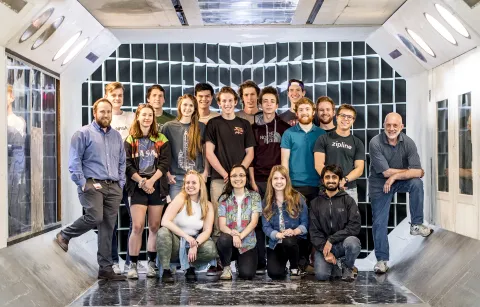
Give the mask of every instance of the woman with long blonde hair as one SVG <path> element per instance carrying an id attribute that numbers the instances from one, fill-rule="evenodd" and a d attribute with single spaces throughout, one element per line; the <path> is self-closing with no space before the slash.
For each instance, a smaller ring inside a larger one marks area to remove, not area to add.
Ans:
<path id="1" fill-rule="evenodd" d="M 267 183 L 267 187 L 263 205 L 262 225 L 264 233 L 270 238 L 267 253 L 267 273 L 273 279 L 285 278 L 285 270 L 287 261 L 290 261 L 290 279 L 296 279 L 301 278 L 303 274 L 299 267 L 300 250 L 308 248 L 306 237 L 308 226 L 308 211 L 305 199 L 299 192 L 293 189 L 287 169 L 280 165 L 275 165 L 271 171 Z"/>
<path id="2" fill-rule="evenodd" d="M 214 216 L 214 212 L 213 205 L 208 200 L 208 196 L 205 182 L 202 175 L 194 170 L 188 170 L 185 175 L 180 192 L 167 207 L 162 220 L 162 226 L 157 235 L 157 251 L 163 270 L 162 281 L 167 282 L 173 282 L 174 278 L 170 269 L 170 263 L 181 263 L 182 269 L 186 270 L 185 278 L 193 280 L 196 278 L 195 269 L 205 265 L 217 258 L 217 253 L 215 244 L 210 237 L 213 228 Z"/>
<path id="3" fill-rule="evenodd" d="M 202 174 L 206 182 L 208 174 L 208 162 L 207 162 L 204 148 L 205 124 L 199 122 L 199 112 L 198 103 L 195 97 L 189 94 L 186 94 L 178 98 L 177 105 L 177 116 L 175 120 L 166 123 L 162 128 L 162 133 L 171 141 L 172 162 L 167 175 L 170 186 L 169 196 L 173 200 L 180 191 L 183 184 L 183 179 L 187 171 L 194 170 Z"/>

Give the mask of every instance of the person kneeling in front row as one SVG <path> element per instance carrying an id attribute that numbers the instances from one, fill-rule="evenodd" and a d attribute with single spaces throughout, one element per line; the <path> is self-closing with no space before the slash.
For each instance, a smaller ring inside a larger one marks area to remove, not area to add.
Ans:
<path id="1" fill-rule="evenodd" d="M 338 259 L 342 258 L 341 266 L 342 272 L 342 279 L 346 281 L 353 281 L 355 278 L 354 271 L 354 263 L 360 253 L 361 247 L 360 240 L 356 237 L 359 233 L 361 228 L 361 218 L 359 212 L 358 207 L 353 198 L 348 195 L 345 191 L 339 189 L 339 184 L 343 177 L 343 171 L 338 165 L 326 165 L 322 171 L 321 176 L 325 190 L 321 191 L 319 196 L 311 201 L 310 214 L 310 226 L 309 231 L 312 244 L 316 250 L 315 257 L 315 274 L 317 279 L 323 281 L 328 280 L 332 275 L 332 271 L 339 267 Z"/>
<path id="2" fill-rule="evenodd" d="M 214 214 L 213 205 L 209 202 L 205 183 L 201 174 L 193 170 L 189 170 L 185 175 L 181 191 L 168 206 L 162 220 L 162 228 L 158 231 L 156 244 L 158 256 L 163 269 L 162 281 L 167 282 L 173 282 L 174 280 L 170 267 L 170 263 L 181 263 L 182 270 L 186 270 L 185 277 L 189 280 L 196 280 L 195 268 L 207 267 L 205 266 L 217 257 L 216 245 L 210 237 L 213 228 Z"/>
<path id="3" fill-rule="evenodd" d="M 281 165 L 273 166 L 269 177 L 267 183 L 262 220 L 263 230 L 270 239 L 267 254 L 267 272 L 270 278 L 275 279 L 280 279 L 286 277 L 286 264 L 288 260 L 290 264 L 290 278 L 295 279 L 302 278 L 302 273 L 298 265 L 301 248 L 308 250 L 308 244 L 306 240 L 306 236 L 308 227 L 308 210 L 305 199 L 300 193 L 293 189 L 291 183 L 287 169 Z"/>

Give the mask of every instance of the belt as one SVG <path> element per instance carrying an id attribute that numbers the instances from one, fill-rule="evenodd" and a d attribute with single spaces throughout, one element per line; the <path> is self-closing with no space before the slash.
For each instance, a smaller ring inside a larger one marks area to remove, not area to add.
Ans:
<path id="1" fill-rule="evenodd" d="M 108 180 L 110 179 L 104 180 L 102 180 L 91 178 L 86 179 L 89 180 L 89 179 L 93 181 L 94 183 L 98 182 L 108 184 L 110 184 L 108 185 L 116 183 L 119 181 Z"/>

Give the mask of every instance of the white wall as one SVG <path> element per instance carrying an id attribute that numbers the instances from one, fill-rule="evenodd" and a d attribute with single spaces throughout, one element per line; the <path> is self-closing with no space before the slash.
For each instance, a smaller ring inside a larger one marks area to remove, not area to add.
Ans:
<path id="1" fill-rule="evenodd" d="M 7 157 L 8 151 L 6 150 L 7 146 L 7 130 L 6 85 L 6 56 L 4 47 L 0 46 L 0 60 L 3 65 L 0 65 L 0 96 L 2 101 L 0 111 L 0 122 L 4 123 L 0 125 L 0 148 L 4 149 L 0 151 L 0 248 L 7 246 L 8 232 L 8 194 L 7 171 L 8 159 Z"/>

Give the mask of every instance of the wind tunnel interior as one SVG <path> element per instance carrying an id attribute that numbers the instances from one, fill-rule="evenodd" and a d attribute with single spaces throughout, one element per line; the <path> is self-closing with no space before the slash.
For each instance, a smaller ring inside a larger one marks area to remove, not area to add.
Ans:
<path id="1" fill-rule="evenodd" d="M 476 239 L 480 239 L 479 178 L 475 157 L 480 155 L 480 145 L 474 136 L 465 144 L 465 135 L 480 132 L 480 95 L 477 84 L 480 79 L 480 5 L 464 0 L 407 0 L 380 27 L 304 27 L 298 30 L 285 27 L 254 28 L 196 26 L 202 21 L 189 17 L 190 5 L 183 2 L 189 26 L 153 29 L 121 29 L 105 27 L 78 1 L 0 1 L 0 17 L 4 25 L 0 35 L 0 48 L 6 64 L 0 70 L 0 82 L 28 89 L 17 111 L 29 114 L 25 158 L 30 170 L 19 191 L 12 193 L 7 177 L 10 167 L 6 152 L 0 164 L 3 219 L 0 234 L 0 256 L 5 260 L 4 269 L 10 271 L 25 264 L 14 258 L 36 240 L 35 247 L 43 259 L 23 258 L 28 267 L 36 267 L 41 261 L 45 266 L 39 271 L 31 270 L 9 277 L 9 284 L 24 284 L 26 289 L 38 286 L 28 280 L 29 274 L 39 274 L 39 287 L 43 289 L 58 287 L 57 275 L 78 276 L 80 286 L 60 298 L 46 291 L 44 301 L 53 306 L 68 304 L 95 282 L 95 235 L 83 240 L 66 260 L 57 250 L 53 256 L 43 249 L 53 248 L 48 238 L 57 232 L 52 230 L 69 224 L 82 214 L 75 185 L 71 182 L 68 170 L 69 142 L 74 132 L 92 119 L 91 104 L 103 94 L 103 85 L 122 75 L 121 65 L 128 65 L 129 110 L 135 110 L 149 83 L 168 84 L 171 110 L 175 109 L 176 96 L 192 90 L 194 83 L 203 78 L 217 89 L 223 85 L 237 85 L 241 81 L 257 78 L 263 86 L 273 84 L 282 91 L 283 110 L 289 108 L 284 83 L 293 76 L 310 79 L 306 90 L 314 99 L 323 94 L 338 97 L 338 103 L 350 103 L 363 112 L 364 123 L 352 132 L 366 143 L 382 130 L 383 118 L 388 111 L 396 111 L 406 115 L 406 132 L 416 143 L 425 172 L 425 220 L 439 228 L 431 237 L 423 242 L 407 237 L 408 195 L 397 195 L 389 231 L 393 268 L 401 269 L 403 274 L 391 274 L 383 285 L 371 272 L 362 272 L 356 287 L 344 286 L 340 292 L 359 291 L 353 301 L 367 303 L 411 303 L 435 306 L 454 306 L 463 301 L 467 306 L 478 293 L 474 287 L 478 274 L 471 270 L 480 252 Z M 368 195 L 368 157 L 359 209 L 366 220 L 362 224 L 362 258 L 357 261 L 361 270 L 371 270 L 375 262 Z M 267 295 L 285 290 L 296 304 L 319 303 L 351 304 L 352 300 L 333 298 L 318 299 L 317 292 L 335 291 L 335 285 L 307 293 L 303 302 L 293 300 L 295 294 L 290 285 L 272 285 L 273 290 L 263 291 L 262 281 L 253 284 L 249 290 L 258 292 L 252 304 L 268 304 Z M 206 282 L 197 287 L 183 284 L 175 288 L 166 288 L 148 302 L 181 304 L 190 302 L 180 300 L 184 292 L 202 296 L 223 293 Z M 97 284 L 73 304 L 114 304 L 119 289 Z M 18 228 L 10 229 L 8 217 L 13 196 L 18 203 L 30 202 L 30 209 L 23 212 Z M 407 253 L 415 247 L 434 258 L 433 251 L 440 253 L 446 243 L 455 244 L 457 253 L 446 247 L 445 256 L 430 265 L 429 258 L 415 259 Z M 137 293 L 120 302 L 127 305 L 149 296 L 147 289 L 158 289 L 162 284 L 151 284 L 144 280 L 137 287 Z M 360 284 L 376 285 L 379 292 L 392 292 L 403 298 L 396 301 L 362 292 Z M 5 303 L 25 291 L 8 287 L 0 295 Z M 441 276 L 447 286 L 421 287 L 424 280 L 434 281 Z M 135 67 L 142 66 L 143 79 L 134 80 Z M 7 127 L 3 125 L 0 140 L 7 147 Z M 223 304 L 227 301 L 193 300 L 198 304 Z M 235 304 L 247 299 L 235 292 Z M 148 79 L 147 67 L 155 67 L 152 78 Z M 134 52 L 141 45 L 142 57 L 135 58 Z M 151 59 L 146 57 L 148 48 L 155 48 Z M 307 280 L 304 285 L 315 289 L 316 283 Z M 0 94 L 7 98 L 7 87 L 1 87 Z M 121 207 L 119 224 L 126 213 Z M 82 254 L 92 254 L 92 259 L 85 260 Z M 40 237 L 29 239 L 34 233 L 43 233 Z M 205 50 L 205 60 L 196 54 Z M 391 68 L 391 77 L 381 77 Z M 356 71 L 363 71 L 364 76 L 355 77 Z M 8 115 L 4 109 L 0 114 L 5 120 Z M 79 274 L 83 265 L 87 274 Z M 72 264 L 78 271 L 72 275 Z M 413 292 L 402 292 L 402 286 Z M 109 68 L 113 77 L 106 77 Z M 463 176 L 468 167 L 470 176 Z M 102 293 L 111 293 L 104 300 Z M 166 293 L 173 293 L 168 302 Z M 193 45 L 192 58 L 188 49 Z M 209 50 L 218 55 L 210 57 Z"/>

